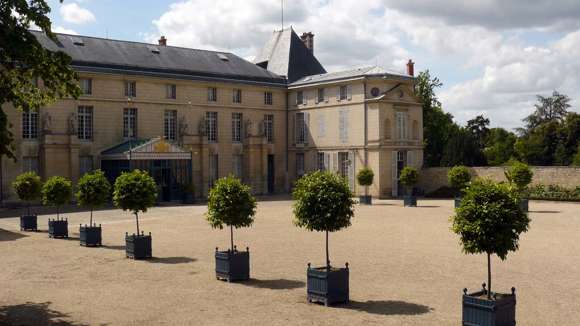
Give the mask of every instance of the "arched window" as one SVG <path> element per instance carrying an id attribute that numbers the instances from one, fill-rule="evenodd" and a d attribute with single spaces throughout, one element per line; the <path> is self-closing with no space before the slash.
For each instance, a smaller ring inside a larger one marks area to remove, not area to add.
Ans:
<path id="1" fill-rule="evenodd" d="M 384 139 L 391 139 L 391 123 L 389 119 L 386 119 L 384 125 Z"/>
<path id="2" fill-rule="evenodd" d="M 413 139 L 415 140 L 419 140 L 419 128 L 418 121 L 416 120 L 414 120 L 412 126 Z"/>

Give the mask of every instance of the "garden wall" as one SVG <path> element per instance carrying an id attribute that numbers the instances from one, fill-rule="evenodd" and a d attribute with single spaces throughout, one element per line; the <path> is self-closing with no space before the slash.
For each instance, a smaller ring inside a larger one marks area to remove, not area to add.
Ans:
<path id="1" fill-rule="evenodd" d="M 536 166 L 532 168 L 534 175 L 532 185 L 538 184 L 549 185 L 558 185 L 562 187 L 571 188 L 580 187 L 580 167 L 552 167 Z M 427 193 L 431 192 L 443 186 L 448 186 L 447 175 L 449 167 L 435 167 L 431 168 L 426 168 L 421 171 L 419 180 L 418 187 L 422 189 Z M 469 167 L 470 172 L 473 177 L 482 177 L 489 178 L 496 181 L 506 181 L 504 174 L 505 167 Z"/>

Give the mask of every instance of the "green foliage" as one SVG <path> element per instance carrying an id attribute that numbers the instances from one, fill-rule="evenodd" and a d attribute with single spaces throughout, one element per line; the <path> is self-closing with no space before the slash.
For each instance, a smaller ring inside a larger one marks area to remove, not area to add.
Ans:
<path id="1" fill-rule="evenodd" d="M 579 143 L 576 153 L 573 158 L 572 163 L 573 166 L 580 166 L 580 145 Z"/>
<path id="2" fill-rule="evenodd" d="M 504 261 L 510 251 L 516 251 L 519 246 L 519 238 L 520 234 L 527 231 L 530 221 L 527 215 L 519 207 L 520 198 L 518 192 L 507 184 L 503 183 L 495 183 L 489 180 L 476 180 L 466 189 L 460 206 L 456 211 L 456 215 L 452 217 L 452 231 L 459 235 L 464 252 L 470 254 L 484 253 L 497 254 Z"/>
<path id="3" fill-rule="evenodd" d="M 42 187 L 42 200 L 44 205 L 60 206 L 66 204 L 70 201 L 72 194 L 72 182 L 64 177 L 58 176 L 53 176 L 46 181 Z"/>
<path id="4" fill-rule="evenodd" d="M 566 201 L 580 201 L 580 185 L 575 188 L 567 188 L 557 185 L 543 185 L 539 184 L 532 186 L 529 190 L 529 198 L 532 199 L 543 200 Z"/>
<path id="5" fill-rule="evenodd" d="M 564 119 L 568 112 L 568 110 L 571 106 L 569 97 L 555 90 L 551 96 L 545 97 L 541 95 L 537 95 L 537 102 L 535 105 L 535 111 L 523 120 L 526 124 L 527 131 L 533 129 L 547 122 L 554 122 L 552 121 L 560 122 Z"/>
<path id="6" fill-rule="evenodd" d="M 451 186 L 452 187 L 457 190 L 463 190 L 468 185 L 471 180 L 471 176 L 467 167 L 463 166 L 455 166 L 448 171 L 448 181 Z"/>
<path id="7" fill-rule="evenodd" d="M 482 146 L 474 133 L 470 130 L 466 128 L 454 126 L 454 127 L 450 129 L 450 136 L 444 148 L 443 155 L 440 164 L 442 166 L 453 166 L 457 165 L 478 166 L 486 165 L 485 156 L 484 157 Z"/>
<path id="8" fill-rule="evenodd" d="M 89 207 L 91 208 L 101 206 L 106 204 L 111 194 L 111 185 L 101 170 L 96 170 L 85 174 L 81 177 L 77 185 L 76 197 L 79 205 Z"/>
<path id="9" fill-rule="evenodd" d="M 369 186 L 373 184 L 374 174 L 374 173 L 371 168 L 365 167 L 360 170 L 359 171 L 357 175 L 357 180 L 360 186 Z"/>
<path id="10" fill-rule="evenodd" d="M 486 140 L 485 147 L 483 151 L 488 165 L 495 166 L 501 165 L 507 162 L 515 155 L 514 148 L 517 138 L 515 134 L 502 128 L 491 128 Z"/>
<path id="11" fill-rule="evenodd" d="M 12 184 L 12 186 L 20 199 L 26 201 L 32 201 L 39 198 L 41 196 L 42 184 L 40 177 L 36 173 L 32 172 L 27 172 L 17 176 L 15 180 Z"/>
<path id="12" fill-rule="evenodd" d="M 351 219 L 354 215 L 353 210 L 354 201 L 351 198 L 353 195 L 346 180 L 336 174 L 326 171 L 317 171 L 304 176 L 297 181 L 293 193 L 293 197 L 295 201 L 293 211 L 295 216 L 294 220 L 294 224 L 299 227 L 303 227 L 311 231 L 325 231 L 334 232 L 351 225 Z"/>
<path id="13" fill-rule="evenodd" d="M 251 226 L 254 220 L 254 216 L 256 212 L 256 199 L 252 196 L 250 187 L 242 183 L 239 179 L 232 176 L 228 176 L 217 180 L 214 186 L 210 191 L 208 199 L 208 211 L 206 215 L 207 220 L 212 227 L 222 229 L 224 224 L 228 226 L 232 226 L 236 228 Z"/>
<path id="14" fill-rule="evenodd" d="M 418 172 L 415 168 L 407 166 L 402 169 L 400 175 L 399 180 L 403 185 L 407 187 L 411 187 L 415 185 L 418 181 Z"/>
<path id="15" fill-rule="evenodd" d="M 518 189 L 518 191 L 523 192 L 526 188 L 531 182 L 533 177 L 533 172 L 527 164 L 520 162 L 516 162 L 509 167 L 505 173 L 506 179 Z"/>
<path id="16" fill-rule="evenodd" d="M 136 214 L 140 212 L 146 212 L 148 208 L 154 206 L 157 198 L 157 186 L 154 179 L 145 171 L 136 169 L 130 172 L 123 172 L 116 180 L 114 186 L 113 201 L 116 206 L 124 210 L 128 210 Z"/>

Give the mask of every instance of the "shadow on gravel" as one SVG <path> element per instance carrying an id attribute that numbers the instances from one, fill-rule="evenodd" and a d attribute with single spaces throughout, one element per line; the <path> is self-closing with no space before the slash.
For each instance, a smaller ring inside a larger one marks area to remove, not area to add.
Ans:
<path id="1" fill-rule="evenodd" d="M 432 205 L 422 205 L 418 204 L 416 208 L 439 208 L 442 206 Z"/>
<path id="2" fill-rule="evenodd" d="M 88 326 L 88 324 L 77 323 L 69 320 L 70 316 L 61 312 L 56 311 L 49 308 L 51 302 L 37 303 L 28 302 L 24 304 L 4 306 L 0 306 L 0 325 L 12 326 L 35 325 L 69 326 Z M 107 324 L 100 324 L 103 326 Z"/>
<path id="3" fill-rule="evenodd" d="M 145 261 L 150 263 L 171 264 L 184 264 L 191 263 L 197 261 L 197 259 L 188 257 L 152 257 L 152 258 L 144 260 Z"/>
<path id="4" fill-rule="evenodd" d="M 372 314 L 385 315 L 416 315 L 425 314 L 433 311 L 433 308 L 424 305 L 411 303 L 403 301 L 372 301 L 360 302 L 351 300 L 348 304 L 335 306 L 337 308 L 355 310 Z"/>
<path id="5" fill-rule="evenodd" d="M 305 283 L 301 281 L 284 279 L 258 280 L 260 279 L 250 279 L 249 281 L 243 282 L 239 284 L 246 285 L 251 287 L 278 290 L 284 290 L 300 288 L 304 287 Z"/>
<path id="6" fill-rule="evenodd" d="M 561 213 L 561 211 L 549 210 L 544 210 L 542 211 L 530 211 L 527 213 L 531 213 L 548 214 L 554 214 Z"/>
<path id="7" fill-rule="evenodd" d="M 126 248 L 126 246 L 124 245 L 102 245 L 101 248 L 113 250 L 123 250 L 123 252 Z"/>
<path id="8" fill-rule="evenodd" d="M 0 229 L 0 241 L 14 241 L 24 237 L 28 237 L 28 236 L 23 234 L 10 231 L 2 229 Z"/>

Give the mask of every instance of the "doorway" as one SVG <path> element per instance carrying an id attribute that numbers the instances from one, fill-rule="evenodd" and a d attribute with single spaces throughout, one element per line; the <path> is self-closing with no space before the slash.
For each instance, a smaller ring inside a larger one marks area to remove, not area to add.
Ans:
<path id="1" fill-rule="evenodd" d="M 275 189 L 274 184 L 275 186 L 275 174 L 274 159 L 274 155 L 268 155 L 267 160 L 267 190 L 268 194 L 270 194 L 274 193 Z"/>

